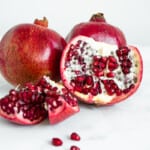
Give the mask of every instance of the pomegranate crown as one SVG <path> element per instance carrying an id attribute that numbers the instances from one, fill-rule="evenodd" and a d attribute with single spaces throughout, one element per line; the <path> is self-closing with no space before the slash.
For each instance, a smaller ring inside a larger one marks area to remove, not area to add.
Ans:
<path id="1" fill-rule="evenodd" d="M 92 15 L 92 18 L 91 16 L 90 21 L 97 22 L 106 22 L 105 18 L 103 13 L 99 12 L 97 13 Z"/>

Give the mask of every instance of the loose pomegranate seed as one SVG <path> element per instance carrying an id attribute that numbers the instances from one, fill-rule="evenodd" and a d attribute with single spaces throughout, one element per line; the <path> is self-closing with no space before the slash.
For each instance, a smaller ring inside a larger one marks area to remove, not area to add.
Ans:
<path id="1" fill-rule="evenodd" d="M 72 134 L 71 132 L 70 139 L 72 140 L 79 141 L 80 139 L 80 137 L 78 133 L 74 132 Z"/>
<path id="2" fill-rule="evenodd" d="M 52 144 L 55 146 L 59 146 L 63 145 L 63 141 L 59 138 L 55 137 L 56 138 L 52 138 Z"/>
<path id="3" fill-rule="evenodd" d="M 70 150 L 80 150 L 80 148 L 74 145 L 70 147 Z"/>

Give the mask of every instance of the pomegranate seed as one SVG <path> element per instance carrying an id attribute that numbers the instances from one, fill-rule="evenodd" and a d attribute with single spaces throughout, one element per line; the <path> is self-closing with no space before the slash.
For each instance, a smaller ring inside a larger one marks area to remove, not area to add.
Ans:
<path id="1" fill-rule="evenodd" d="M 53 138 L 52 139 L 52 144 L 55 146 L 59 146 L 63 145 L 63 141 L 59 138 L 55 138 L 57 137 Z"/>
<path id="2" fill-rule="evenodd" d="M 87 76 L 86 81 L 87 85 L 93 85 L 94 84 L 92 76 Z"/>
<path id="3" fill-rule="evenodd" d="M 109 56 L 108 60 L 113 63 L 117 63 L 117 61 L 115 57 L 113 56 Z"/>
<path id="4" fill-rule="evenodd" d="M 71 132 L 70 139 L 72 140 L 79 141 L 80 139 L 80 137 L 78 133 L 74 132 L 72 134 Z"/>
<path id="5" fill-rule="evenodd" d="M 77 76 L 76 78 L 77 82 L 84 82 L 86 78 L 86 76 Z"/>
<path id="6" fill-rule="evenodd" d="M 110 77 L 111 78 L 115 76 L 115 73 L 111 72 L 109 72 L 108 74 L 107 72 L 107 77 Z"/>
<path id="7" fill-rule="evenodd" d="M 80 148 L 74 145 L 70 147 L 70 150 L 80 150 Z"/>

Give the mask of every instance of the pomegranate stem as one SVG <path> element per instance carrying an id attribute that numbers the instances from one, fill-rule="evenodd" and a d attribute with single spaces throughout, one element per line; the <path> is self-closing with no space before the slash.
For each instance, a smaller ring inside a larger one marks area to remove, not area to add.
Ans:
<path id="1" fill-rule="evenodd" d="M 46 17 L 43 17 L 43 19 L 36 19 L 34 20 L 34 24 L 39 25 L 44 27 L 48 27 L 48 21 Z"/>
<path id="2" fill-rule="evenodd" d="M 99 12 L 97 13 L 92 15 L 92 18 L 91 16 L 90 21 L 97 22 L 106 22 L 105 17 L 104 19 L 104 14 Z"/>

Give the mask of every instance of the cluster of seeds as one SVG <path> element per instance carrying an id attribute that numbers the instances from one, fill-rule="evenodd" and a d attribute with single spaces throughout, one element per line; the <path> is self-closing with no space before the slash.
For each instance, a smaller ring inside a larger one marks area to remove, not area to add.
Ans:
<path id="1" fill-rule="evenodd" d="M 29 83 L 26 84 L 25 87 L 19 89 L 14 89 L 10 90 L 9 94 L 2 98 L 1 97 L 0 103 L 0 107 L 4 113 L 5 112 L 8 115 L 19 115 L 26 119 L 29 119 L 30 121 L 39 120 L 39 121 L 46 117 L 47 115 L 47 105 L 48 105 L 50 110 L 52 111 L 62 105 L 62 103 L 61 99 L 63 98 L 69 105 L 73 106 L 77 106 L 77 98 L 74 98 L 67 89 L 62 86 L 58 87 L 56 87 L 53 81 L 47 80 L 49 78 L 43 77 L 39 82 L 35 84 Z"/>
<path id="2" fill-rule="evenodd" d="M 128 93 L 134 86 L 136 82 L 135 77 L 136 79 L 136 68 L 133 68 L 133 63 L 131 59 L 131 50 L 127 47 L 123 47 L 118 49 L 110 50 L 103 50 L 103 48 L 97 49 L 92 47 L 89 43 L 84 41 L 78 40 L 75 44 L 71 44 L 70 47 L 69 51 L 67 55 L 67 60 L 65 66 L 66 67 L 65 72 L 66 78 L 70 80 L 70 83 L 74 90 L 84 94 L 91 94 L 96 96 L 97 94 L 106 93 L 106 91 L 108 95 L 111 95 L 115 94 L 118 96 L 124 93 Z M 130 81 L 128 83 L 126 82 L 129 78 Z M 132 67 L 132 72 L 131 70 Z"/>

